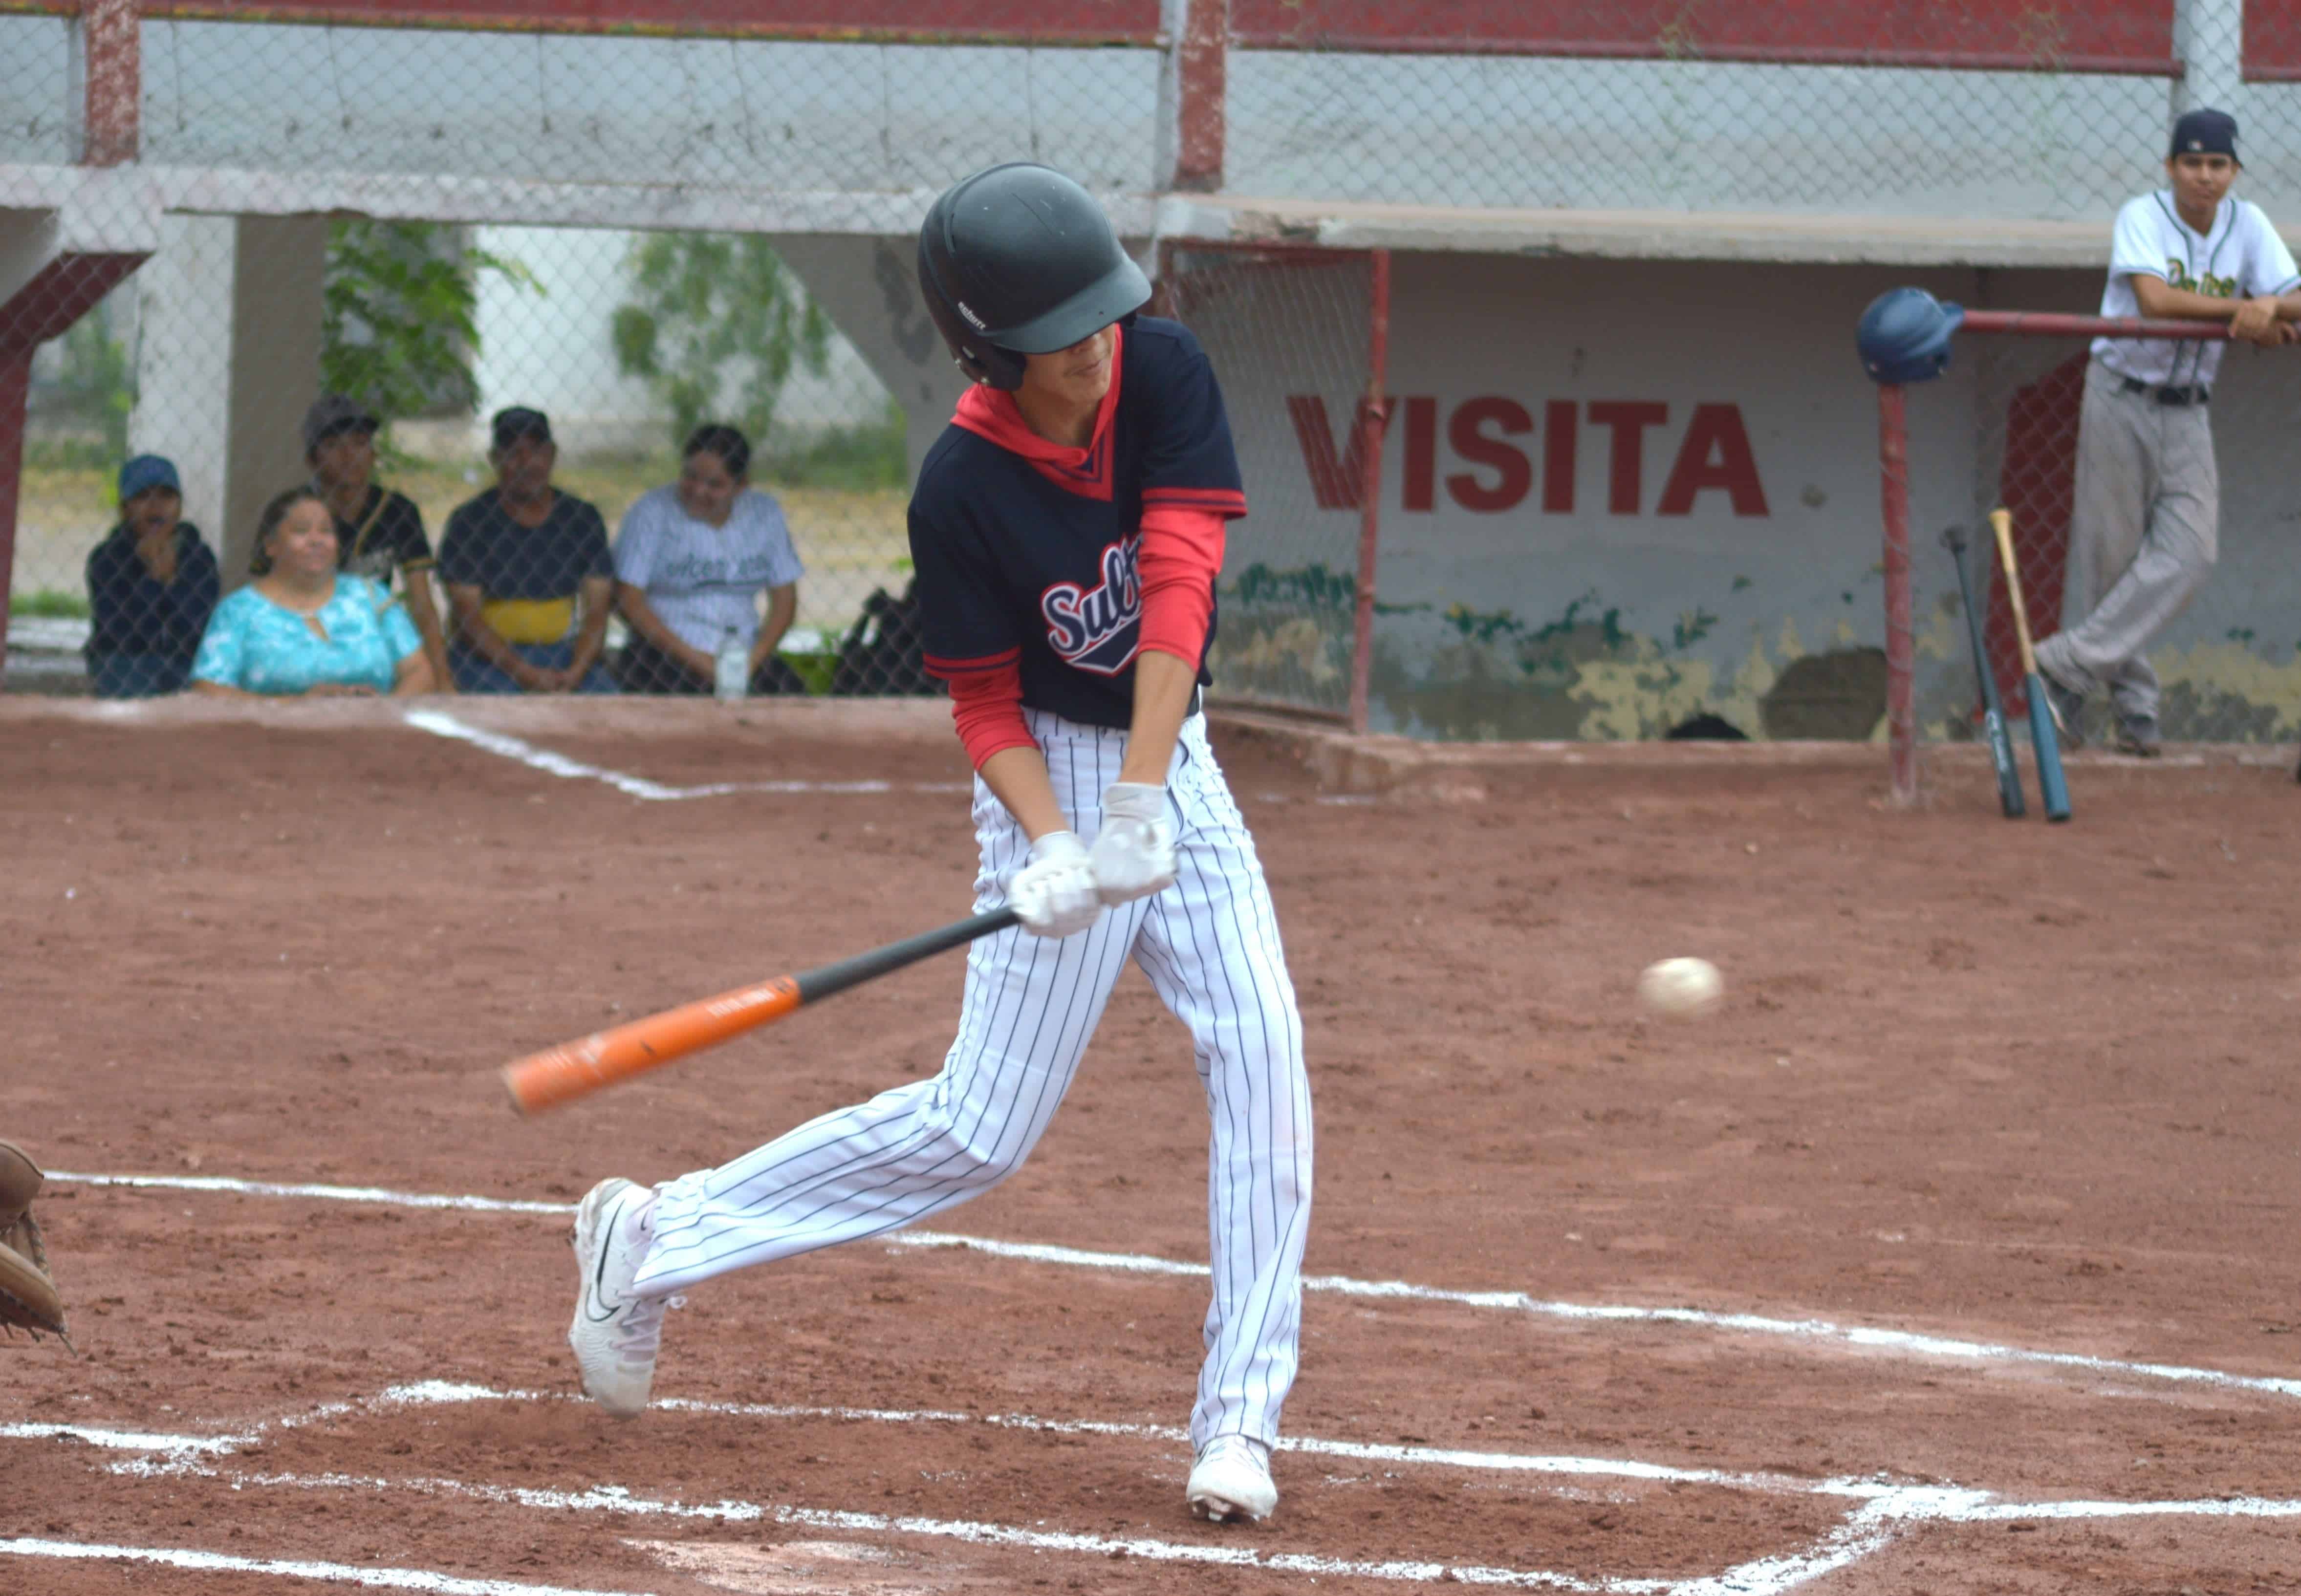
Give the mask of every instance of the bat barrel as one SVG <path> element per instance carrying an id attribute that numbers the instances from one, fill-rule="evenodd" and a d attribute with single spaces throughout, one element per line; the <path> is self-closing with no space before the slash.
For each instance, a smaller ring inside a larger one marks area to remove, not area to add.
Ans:
<path id="1" fill-rule="evenodd" d="M 794 978 L 782 977 L 757 985 L 738 989 L 539 1051 L 505 1066 L 502 1074 L 515 1107 L 526 1115 L 539 1112 L 661 1065 L 791 1012 L 804 1001 Z"/>
<path id="2" fill-rule="evenodd" d="M 502 1076 L 515 1109 L 529 1115 L 584 1096 L 782 1017 L 805 1005 L 948 949 L 1019 923 L 1015 910 L 1003 907 L 796 976 L 783 976 L 690 1003 L 530 1055 L 504 1067 Z"/>

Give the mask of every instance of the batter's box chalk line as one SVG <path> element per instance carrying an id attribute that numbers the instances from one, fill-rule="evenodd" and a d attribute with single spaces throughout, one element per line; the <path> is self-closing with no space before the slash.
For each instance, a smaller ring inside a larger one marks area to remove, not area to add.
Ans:
<path id="1" fill-rule="evenodd" d="M 2116 1359 L 1811 1319 L 1794 1319 L 1687 1308 L 1653 1308 L 1543 1299 L 1523 1292 L 1466 1291 L 1335 1275 L 1305 1277 L 1305 1292 L 1375 1300 L 1439 1303 L 1589 1324 L 1666 1324 L 1813 1344 L 1842 1346 L 1919 1359 L 2034 1367 L 2134 1381 L 2195 1386 L 2288 1399 L 2301 1398 L 2301 1379 L 2244 1375 L 2204 1367 Z M 346 1202 L 415 1209 L 571 1216 L 573 1204 L 404 1192 L 381 1188 L 259 1182 L 213 1176 L 163 1176 L 49 1172 L 50 1181 L 102 1186 L 208 1192 L 264 1198 Z M 968 1249 L 1000 1258 L 1078 1269 L 1206 1278 L 1208 1266 L 1144 1255 L 1123 1254 L 929 1232 L 899 1231 L 881 1238 L 889 1247 Z"/>
<path id="2" fill-rule="evenodd" d="M 1414 1583 L 1440 1582 L 1628 1596 L 1770 1596 L 1866 1558 L 1918 1525 L 2180 1516 L 2264 1518 L 2301 1517 L 2301 1502 L 2248 1499 L 2146 1502 L 2073 1501 L 2012 1504 L 1982 1491 L 1858 1479 L 1809 1481 L 1781 1475 L 1679 1469 L 1636 1462 L 1375 1446 L 1302 1437 L 1281 1442 L 1285 1451 L 1418 1464 L 1696 1483 L 1760 1492 L 1840 1497 L 1860 1504 L 1812 1546 L 1687 1579 L 1619 1578 L 1426 1560 L 1375 1561 L 912 1516 L 898 1516 L 729 1499 L 701 1504 L 640 1494 L 611 1483 L 559 1492 L 431 1476 L 401 1478 L 238 1469 L 218 1460 L 272 1433 L 355 1415 L 497 1401 L 579 1400 L 572 1396 L 431 1382 L 389 1388 L 370 1400 L 331 1402 L 225 1435 L 170 1435 L 65 1425 L 0 1426 L 0 1438 L 79 1440 L 104 1448 L 159 1454 L 110 1465 L 111 1473 L 141 1478 L 202 1478 L 247 1489 L 448 1498 L 532 1512 L 604 1514 L 653 1521 L 779 1526 L 862 1534 L 917 1537 L 1044 1552 Z M 50 1542 L 0 1542 L 0 1553 L 36 1557 L 124 1557 L 179 1567 L 224 1568 L 392 1588 L 490 1596 L 556 1592 L 562 1588 L 499 1581 L 458 1581 L 423 1571 L 217 1557 L 214 1553 L 88 1547 Z M 1167 1427 L 1010 1416 L 672 1400 L 656 1405 L 669 1411 L 738 1417 L 825 1417 L 864 1423 L 980 1425 L 1049 1433 L 1126 1435 L 1187 1445 L 1187 1433 Z"/>
<path id="3" fill-rule="evenodd" d="M 607 1591 L 595 1587 L 578 1588 L 502 1579 L 459 1577 L 429 1570 L 299 1559 L 264 1559 L 199 1550 L 71 1542 L 46 1539 L 0 1539 L 0 1556 L 55 1560 L 121 1562 L 201 1572 L 236 1572 L 304 1581 L 356 1585 L 364 1588 L 427 1592 L 433 1596 L 640 1596 L 644 1593 Z"/>
<path id="4" fill-rule="evenodd" d="M 672 786 L 572 759 L 508 735 L 485 731 L 438 710 L 416 709 L 406 712 L 403 720 L 413 728 L 469 745 L 557 778 L 597 781 L 635 798 L 650 801 L 676 801 L 743 793 L 778 794 L 866 794 L 900 791 L 924 793 L 958 793 L 972 790 L 969 782 L 893 783 L 880 779 L 842 781 L 760 781 Z"/>

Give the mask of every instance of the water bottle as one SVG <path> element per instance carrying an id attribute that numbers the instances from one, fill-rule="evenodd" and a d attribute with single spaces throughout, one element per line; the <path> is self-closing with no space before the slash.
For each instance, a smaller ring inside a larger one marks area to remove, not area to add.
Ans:
<path id="1" fill-rule="evenodd" d="M 747 652 L 735 628 L 731 626 L 726 629 L 715 657 L 715 690 L 716 698 L 722 700 L 741 699 L 747 696 L 749 672 Z"/>

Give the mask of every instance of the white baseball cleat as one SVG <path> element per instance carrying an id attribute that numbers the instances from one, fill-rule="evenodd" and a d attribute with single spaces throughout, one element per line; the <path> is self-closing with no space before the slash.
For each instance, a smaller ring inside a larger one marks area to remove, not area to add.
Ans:
<path id="1" fill-rule="evenodd" d="M 1216 1522 L 1260 1522 L 1274 1510 L 1279 1495 L 1268 1472 L 1268 1447 L 1238 1433 L 1226 1433 L 1210 1439 L 1198 1455 L 1185 1490 L 1189 1507 L 1194 1517 Z"/>
<path id="2" fill-rule="evenodd" d="M 646 1221 L 653 1202 L 654 1191 L 624 1179 L 612 1178 L 598 1183 L 577 1206 L 572 1241 L 579 1270 L 579 1299 L 568 1333 L 586 1393 L 611 1416 L 626 1419 L 636 1417 L 648 1403 L 667 1299 L 634 1297 L 631 1287 L 649 1241 Z"/>

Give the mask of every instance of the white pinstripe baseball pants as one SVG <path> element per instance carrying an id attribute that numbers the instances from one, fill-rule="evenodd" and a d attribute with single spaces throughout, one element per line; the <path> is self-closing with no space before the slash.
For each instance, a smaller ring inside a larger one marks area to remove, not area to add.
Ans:
<path id="1" fill-rule="evenodd" d="M 958 1032 L 941 1073 L 807 1123 L 727 1165 L 688 1174 L 661 1188 L 635 1290 L 650 1297 L 684 1290 L 719 1274 L 889 1232 L 969 1200 L 1016 1172 L 1052 1119 L 1126 960 L 1132 957 L 1191 1034 L 1211 1123 L 1209 1185 L 1212 1301 L 1202 1329 L 1206 1351 L 1190 1428 L 1195 1445 L 1228 1432 L 1271 1443 L 1298 1365 L 1301 1265 L 1311 1199 L 1312 1131 L 1299 1014 L 1255 846 L 1206 742 L 1202 716 L 1185 723 L 1167 779 L 1179 879 L 1164 892 L 1107 911 L 1091 930 L 1058 942 L 1011 929 L 972 946 Z M 1072 827 L 1090 840 L 1100 823 L 1100 794 L 1118 775 L 1126 734 L 1025 711 Z M 982 861 L 975 889 L 978 910 L 1003 902 L 1005 882 L 1027 858 L 1028 839 L 979 779 L 973 805 Z"/>

